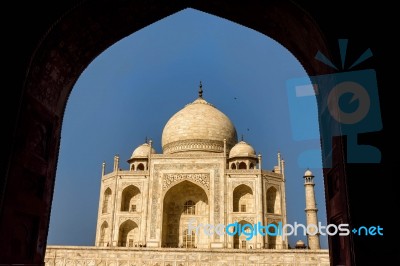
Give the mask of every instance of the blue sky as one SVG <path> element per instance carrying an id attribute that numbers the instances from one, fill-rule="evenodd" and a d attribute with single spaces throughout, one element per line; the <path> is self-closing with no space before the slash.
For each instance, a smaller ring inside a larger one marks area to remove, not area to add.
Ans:
<path id="1" fill-rule="evenodd" d="M 199 82 L 202 81 L 205 99 L 227 115 L 235 125 L 239 136 L 244 135 L 244 140 L 252 145 L 263 157 L 263 168 L 271 170 L 277 161 L 277 152 L 280 151 L 286 163 L 286 199 L 288 223 L 305 223 L 305 199 L 303 174 L 308 166 L 315 175 L 315 189 L 319 220 L 326 225 L 326 216 L 315 98 L 311 97 L 307 105 L 300 108 L 294 105 L 290 93 L 293 80 L 304 79 L 307 74 L 295 57 L 281 45 L 265 35 L 224 19 L 191 9 L 186 9 L 153 24 L 119 41 L 97 57 L 80 76 L 69 98 L 64 118 L 48 240 L 49 245 L 94 245 L 102 163 L 106 162 L 106 172 L 111 172 L 114 154 L 120 154 L 121 168 L 128 169 L 126 161 L 136 147 L 144 143 L 146 137 L 152 139 L 157 152 L 161 153 L 161 136 L 163 128 L 170 117 L 190 102 L 196 99 Z M 304 236 L 290 237 L 288 242 L 293 246 L 298 239 L 306 240 Z M 317 157 L 306 158 L 301 155 L 313 150 Z M 309 132 L 309 138 L 298 138 L 298 132 Z M 321 248 L 328 248 L 326 237 L 321 237 Z"/>

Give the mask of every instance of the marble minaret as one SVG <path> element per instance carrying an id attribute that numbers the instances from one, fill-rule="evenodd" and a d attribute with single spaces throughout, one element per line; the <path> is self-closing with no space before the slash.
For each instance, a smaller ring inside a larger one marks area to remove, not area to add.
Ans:
<path id="1" fill-rule="evenodd" d="M 314 188 L 315 185 L 313 181 L 314 177 L 313 173 L 308 169 L 303 176 L 305 181 L 304 185 L 305 187 L 305 192 L 306 206 L 305 210 L 306 214 L 307 226 L 309 229 L 310 234 L 307 232 L 308 243 L 309 249 L 320 249 L 319 233 L 316 232 L 318 224 L 317 211 Z"/>

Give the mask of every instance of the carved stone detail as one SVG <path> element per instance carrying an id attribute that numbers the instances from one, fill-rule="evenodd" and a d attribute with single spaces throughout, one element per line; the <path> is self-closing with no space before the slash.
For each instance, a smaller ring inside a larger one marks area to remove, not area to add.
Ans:
<path id="1" fill-rule="evenodd" d="M 261 170 L 259 169 L 229 169 L 225 172 L 228 174 L 249 174 L 256 175 L 261 173 Z"/>
<path id="2" fill-rule="evenodd" d="M 104 222 L 107 222 L 110 226 L 110 224 L 108 220 L 109 219 L 101 219 L 101 222 L 98 224 L 103 225 Z"/>
<path id="3" fill-rule="evenodd" d="M 272 187 L 276 189 L 278 191 L 280 191 L 280 189 L 279 185 L 273 184 L 269 185 L 266 186 L 266 191 Z"/>
<path id="4" fill-rule="evenodd" d="M 214 224 L 216 225 L 220 223 L 220 192 L 219 194 L 220 188 L 220 178 L 219 169 L 217 168 L 218 169 L 214 169 Z M 214 234 L 215 240 L 219 240 L 220 239 L 220 235 L 218 234 Z"/>
<path id="5" fill-rule="evenodd" d="M 121 190 L 122 190 L 131 185 L 136 186 L 141 192 L 142 190 L 142 183 L 138 182 L 122 182 Z"/>
<path id="6" fill-rule="evenodd" d="M 45 261 L 45 265 L 49 266 L 53 266 L 54 264 L 52 259 L 48 258 L 49 259 L 45 259 L 44 263 Z"/>
<path id="7" fill-rule="evenodd" d="M 175 173 L 171 174 L 167 173 L 163 173 L 163 182 L 162 189 L 165 190 L 182 180 L 189 180 L 193 181 L 197 183 L 209 190 L 210 182 L 210 174 L 204 173 Z"/>
<path id="8" fill-rule="evenodd" d="M 204 169 L 210 169 L 210 171 L 215 168 L 219 167 L 219 164 L 213 163 L 200 163 L 196 164 L 188 163 L 177 163 L 175 164 L 158 164 L 154 165 L 154 169 L 156 172 L 162 170 L 173 170 L 186 171 L 190 171 Z"/>
<path id="9" fill-rule="evenodd" d="M 267 217 L 267 224 L 275 223 L 277 224 L 282 221 L 278 218 L 275 218 Z"/>
<path id="10" fill-rule="evenodd" d="M 232 182 L 232 191 L 238 186 L 244 184 L 242 185 L 246 185 L 249 186 L 252 190 L 254 194 L 254 190 L 253 186 L 254 188 L 253 184 L 255 183 L 248 181 L 234 181 L 236 182 Z"/>
<path id="11" fill-rule="evenodd" d="M 281 179 L 283 178 L 282 174 L 278 174 L 273 172 L 268 172 L 266 175 L 263 170 L 262 177 L 262 178 L 267 179 L 272 178 L 270 177 L 275 178 Z"/>
<path id="12" fill-rule="evenodd" d="M 120 217 L 119 220 L 119 225 L 120 225 L 124 222 L 128 220 L 130 220 L 134 222 L 139 226 L 139 223 L 140 217 L 133 217 L 129 216 L 131 217 Z"/>
<path id="13" fill-rule="evenodd" d="M 159 206 L 158 201 L 160 197 L 160 195 L 158 191 L 159 183 L 158 172 L 156 172 L 154 176 L 155 177 L 153 180 L 152 194 L 151 205 L 151 219 L 150 234 L 150 238 L 155 240 L 156 236 L 157 214 L 159 211 Z"/>
<path id="14" fill-rule="evenodd" d="M 243 220 L 248 222 L 252 224 L 254 224 L 256 220 L 254 217 L 250 216 L 243 216 L 237 215 L 239 216 L 233 216 L 233 221 L 235 221 L 239 222 Z"/>
<path id="15" fill-rule="evenodd" d="M 204 150 L 218 152 L 223 152 L 223 142 L 221 141 L 212 140 L 198 139 L 194 139 L 190 140 L 182 140 L 169 143 L 163 147 L 163 153 L 166 154 L 174 153 L 182 151 L 193 150 Z"/>
<path id="16" fill-rule="evenodd" d="M 154 158 L 161 158 L 165 159 L 176 158 L 198 158 L 199 156 L 198 154 L 194 153 L 180 153 L 166 154 L 162 153 L 164 154 L 152 154 L 151 157 Z M 224 157 L 223 153 L 213 153 L 209 154 L 205 153 L 201 155 L 203 159 L 204 158 L 214 158 L 218 157 L 222 158 Z"/>
<path id="17" fill-rule="evenodd" d="M 146 248 L 142 248 L 122 249 L 117 247 L 108 249 L 102 248 L 89 249 L 86 247 L 66 247 L 62 249 L 58 247 L 48 246 L 45 261 L 46 265 L 66 266 L 66 261 L 74 261 L 74 266 L 78 265 L 78 261 L 84 261 L 86 266 L 119 266 L 123 265 L 136 266 L 174 265 L 178 266 L 183 265 L 287 265 L 289 260 L 291 265 L 309 265 L 305 262 L 313 261 L 314 265 L 329 266 L 329 253 L 327 249 L 315 250 L 302 250 L 302 252 L 296 252 L 290 249 L 282 250 L 272 250 L 268 249 L 251 252 L 247 251 L 241 252 L 232 252 L 235 250 L 216 249 L 211 252 L 204 252 L 204 250 L 191 249 L 187 250 L 181 250 L 165 248 L 150 249 Z M 254 262 L 253 264 L 249 264 L 249 262 Z"/>

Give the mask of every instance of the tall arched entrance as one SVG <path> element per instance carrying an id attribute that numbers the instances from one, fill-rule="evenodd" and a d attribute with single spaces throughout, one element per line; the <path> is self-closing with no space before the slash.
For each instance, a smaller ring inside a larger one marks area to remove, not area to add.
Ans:
<path id="1" fill-rule="evenodd" d="M 162 236 L 162 247 L 181 247 L 185 248 L 208 247 L 209 238 L 202 233 L 202 230 L 195 230 L 199 224 L 209 224 L 209 207 L 208 198 L 203 188 L 189 181 L 184 181 L 177 184 L 168 190 L 164 197 L 163 203 Z"/>

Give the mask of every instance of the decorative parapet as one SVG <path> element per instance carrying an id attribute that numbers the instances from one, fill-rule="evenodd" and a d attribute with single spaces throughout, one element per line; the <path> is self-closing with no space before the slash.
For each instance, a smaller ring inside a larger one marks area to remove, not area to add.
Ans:
<path id="1" fill-rule="evenodd" d="M 276 173 L 271 171 L 263 170 L 262 171 L 262 176 L 263 178 L 267 177 L 271 177 L 279 179 L 283 179 L 283 175 L 281 174 Z"/>
<path id="2" fill-rule="evenodd" d="M 118 170 L 120 171 L 115 171 L 107 174 L 102 177 L 102 180 L 105 180 L 114 177 L 118 175 L 118 176 L 137 177 L 139 178 L 148 176 L 149 175 L 149 171 L 148 170 L 138 171 L 122 170 Z"/>
<path id="3" fill-rule="evenodd" d="M 137 247 L 99 247 L 65 246 L 47 246 L 44 262 L 46 266 L 56 266 L 79 265 L 95 266 L 106 265 L 204 265 L 208 266 L 217 265 L 282 265 L 290 266 L 301 265 L 330 266 L 328 249 L 315 250 L 301 249 L 219 249 L 179 248 L 159 248 Z"/>
<path id="4" fill-rule="evenodd" d="M 245 174 L 254 175 L 263 173 L 262 172 L 262 170 L 258 169 L 228 169 L 230 170 L 226 170 L 226 174 L 241 174 L 239 175 Z"/>

